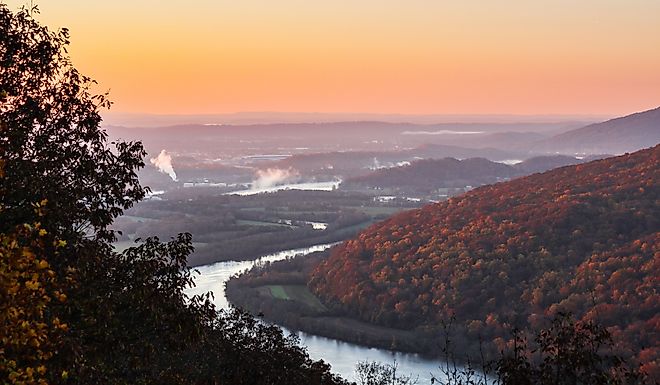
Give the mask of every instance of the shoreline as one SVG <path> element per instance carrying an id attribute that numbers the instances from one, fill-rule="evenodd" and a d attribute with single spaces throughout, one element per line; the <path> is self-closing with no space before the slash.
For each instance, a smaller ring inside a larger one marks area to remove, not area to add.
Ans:
<path id="1" fill-rule="evenodd" d="M 310 291 L 307 285 L 309 274 L 320 261 L 328 256 L 329 249 L 257 266 L 242 274 L 231 278 L 225 284 L 225 297 L 233 306 L 241 307 L 266 321 L 292 330 L 369 348 L 382 349 L 390 352 L 415 354 L 425 359 L 440 363 L 448 360 L 460 365 L 475 361 L 470 358 L 481 357 L 481 353 L 485 353 L 491 360 L 498 356 L 498 352 L 488 348 L 486 352 L 479 352 L 483 346 L 465 339 L 464 331 L 459 328 L 443 329 L 440 325 L 434 326 L 423 325 L 412 329 L 400 329 L 379 325 L 356 319 L 324 303 Z M 448 353 L 444 347 L 448 341 L 450 346 Z"/>
<path id="2" fill-rule="evenodd" d="M 345 316 L 335 315 L 327 315 L 313 316 L 299 313 L 288 309 L 284 316 L 274 315 L 282 312 L 284 306 L 273 305 L 274 311 L 268 311 L 268 305 L 258 307 L 236 299 L 234 290 L 230 289 L 228 284 L 226 292 L 227 300 L 233 305 L 244 309 L 266 321 L 291 330 L 332 339 L 369 348 L 385 349 L 392 352 L 416 354 L 426 359 L 439 359 L 438 355 L 441 351 L 439 346 L 435 346 L 434 341 L 439 342 L 439 337 L 434 337 L 431 333 L 425 334 L 409 330 L 395 329 L 368 323 Z"/>

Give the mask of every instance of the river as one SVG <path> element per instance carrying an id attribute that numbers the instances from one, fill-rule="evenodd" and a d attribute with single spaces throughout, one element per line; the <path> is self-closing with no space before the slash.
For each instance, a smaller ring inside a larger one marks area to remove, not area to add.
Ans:
<path id="1" fill-rule="evenodd" d="M 306 347 L 312 359 L 322 359 L 332 366 L 332 371 L 351 381 L 355 381 L 354 374 L 355 364 L 360 361 L 377 361 L 385 363 L 392 363 L 395 359 L 398 366 L 398 373 L 419 376 L 419 384 L 430 384 L 431 372 L 439 377 L 438 362 L 425 359 L 415 354 L 393 352 L 382 349 L 370 348 L 337 340 L 304 333 L 298 332 L 301 344 Z M 258 263 L 281 260 L 299 254 L 306 254 L 327 249 L 335 244 L 323 244 L 309 247 L 282 251 L 267 255 L 255 261 L 227 262 L 219 262 L 214 264 L 201 266 L 196 268 L 200 273 L 195 279 L 196 287 L 185 291 L 190 295 L 200 294 L 212 291 L 215 297 L 214 303 L 219 308 L 227 308 L 229 304 L 224 293 L 224 283 L 233 275 L 249 269 Z"/>

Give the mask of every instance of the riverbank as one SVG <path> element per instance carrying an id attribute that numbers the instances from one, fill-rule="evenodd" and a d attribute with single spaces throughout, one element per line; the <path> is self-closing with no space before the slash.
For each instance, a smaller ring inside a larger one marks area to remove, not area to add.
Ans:
<path id="1" fill-rule="evenodd" d="M 318 252 L 305 256 L 256 266 L 247 274 L 231 278 L 226 285 L 226 294 L 228 301 L 253 313 L 262 315 L 264 319 L 293 330 L 340 340 L 365 346 L 396 351 L 421 354 L 428 357 L 436 357 L 441 353 L 440 335 L 437 331 L 420 329 L 405 330 L 381 326 L 354 319 L 325 305 L 309 291 L 306 285 L 307 278 L 311 269 L 325 256 L 324 252 Z"/>
<path id="2" fill-rule="evenodd" d="M 291 328 L 284 331 L 295 333 L 300 338 L 300 342 L 309 352 L 313 359 L 321 359 L 332 365 L 332 371 L 351 381 L 356 381 L 354 370 L 357 362 L 368 361 L 388 363 L 396 362 L 400 373 L 404 373 L 418 375 L 420 383 L 430 383 L 432 374 L 439 375 L 438 366 L 440 362 L 436 359 L 430 359 L 421 355 L 385 349 L 371 348 L 337 339 L 329 338 L 312 333 L 296 332 Z M 186 294 L 190 296 L 214 292 L 212 301 L 218 309 L 228 308 L 230 304 L 225 295 L 225 284 L 231 277 L 257 266 L 301 255 L 301 260 L 312 253 L 330 248 L 333 244 L 322 244 L 307 248 L 286 250 L 270 254 L 255 261 L 229 262 L 222 262 L 201 266 L 195 269 L 200 273 L 195 278 L 195 286 L 186 290 Z"/>
<path id="3" fill-rule="evenodd" d="M 253 246 L 250 243 L 239 246 L 241 252 L 236 254 L 213 254 L 207 251 L 204 255 L 201 253 L 188 259 L 190 267 L 197 267 L 219 262 L 240 261 L 248 261 L 257 260 L 265 256 L 276 253 L 284 248 L 287 249 L 302 249 L 321 244 L 337 243 L 350 238 L 363 229 L 374 223 L 376 220 L 368 220 L 349 225 L 343 228 L 335 228 L 320 230 L 316 230 L 298 231 L 299 238 L 285 239 L 290 234 L 281 234 L 282 238 L 281 242 L 271 242 L 271 244 L 262 245 L 258 239 Z"/>
<path id="4" fill-rule="evenodd" d="M 159 195 L 160 200 L 142 201 L 113 222 L 113 229 L 122 232 L 116 244 L 118 250 L 135 245 L 134 240 L 154 236 L 167 240 L 181 232 L 188 231 L 194 234 L 195 250 L 188 258 L 189 266 L 201 266 L 223 261 L 246 261 L 283 250 L 287 250 L 340 241 L 352 238 L 361 230 L 396 213 L 421 206 L 422 202 L 377 202 L 369 195 L 336 191 L 314 191 L 292 190 L 243 196 L 233 195 L 213 195 L 210 191 L 180 188 Z"/>

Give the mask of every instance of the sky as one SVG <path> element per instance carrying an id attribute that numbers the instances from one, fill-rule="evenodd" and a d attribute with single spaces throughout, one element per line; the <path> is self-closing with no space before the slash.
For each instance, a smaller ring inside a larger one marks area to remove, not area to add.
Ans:
<path id="1" fill-rule="evenodd" d="M 660 106 L 660 1 L 654 0 L 378 0 L 231 0 L 174 1 L 170 0 L 34 0 L 42 12 L 37 18 L 53 29 L 68 27 L 71 33 L 70 51 L 75 67 L 100 82 L 101 91 L 109 90 L 115 113 L 196 114 L 266 111 L 438 114 L 583 114 L 620 115 Z M 23 0 L 3 0 L 12 9 L 30 2 Z"/>

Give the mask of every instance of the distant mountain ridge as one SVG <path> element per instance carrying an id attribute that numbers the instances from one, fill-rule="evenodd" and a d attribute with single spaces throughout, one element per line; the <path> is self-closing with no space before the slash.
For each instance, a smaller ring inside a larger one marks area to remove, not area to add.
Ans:
<path id="1" fill-rule="evenodd" d="M 377 170 L 369 174 L 350 178 L 341 184 L 341 188 L 348 189 L 363 187 L 372 188 L 393 188 L 427 193 L 439 188 L 452 188 L 470 186 L 479 186 L 548 170 L 560 167 L 582 163 L 586 161 L 577 158 L 563 155 L 533 157 L 514 165 L 494 162 L 484 158 L 471 158 L 460 160 L 451 157 L 440 159 L 424 159 L 415 161 L 408 165 Z"/>
<path id="2" fill-rule="evenodd" d="M 357 176 L 368 175 L 380 168 L 389 168 L 428 158 L 438 159 L 445 158 L 471 158 L 478 157 L 499 160 L 517 159 L 525 155 L 521 153 L 488 148 L 464 148 L 455 146 L 434 144 L 427 144 L 419 147 L 392 151 L 340 151 L 296 154 L 284 159 L 258 163 L 254 166 L 264 170 L 271 168 L 286 169 L 290 168 L 294 169 L 304 176 L 313 177 L 338 178 L 344 180 Z"/>
<path id="3" fill-rule="evenodd" d="M 568 154 L 592 154 L 605 153 L 620 154 L 654 146 L 660 142 L 660 107 L 654 109 L 641 112 L 572 130 L 540 141 L 533 145 L 530 150 L 534 152 L 554 152 Z"/>
<path id="4" fill-rule="evenodd" d="M 602 120 L 602 115 L 521 115 L 499 114 L 424 114 L 420 115 L 410 114 L 354 113 L 329 113 L 249 111 L 233 113 L 185 115 L 120 113 L 110 111 L 103 114 L 104 120 L 108 125 L 117 126 L 144 127 L 159 127 L 182 124 L 205 124 L 214 123 L 238 125 L 265 124 L 282 123 L 286 124 L 295 123 L 353 121 L 377 121 L 394 123 L 405 122 L 420 124 L 459 123 L 512 123 L 527 122 L 532 123 L 581 122 L 597 121 Z"/>
<path id="5" fill-rule="evenodd" d="M 230 145 L 235 148 L 237 144 L 249 142 L 263 146 L 270 143 L 274 149 L 306 147 L 325 152 L 338 149 L 345 150 L 396 149 L 417 147 L 426 143 L 431 143 L 464 147 L 482 147 L 485 143 L 489 147 L 500 147 L 504 149 L 512 149 L 526 146 L 530 143 L 553 134 L 582 126 L 585 123 L 570 121 L 561 122 L 503 123 L 456 123 L 418 124 L 402 122 L 356 121 L 339 121 L 335 122 L 250 124 L 182 124 L 170 126 L 136 128 L 123 126 L 107 126 L 108 133 L 112 139 L 142 140 L 148 150 L 158 152 L 164 148 L 171 152 L 188 152 L 202 149 L 206 151 L 217 150 Z M 189 143 L 191 137 L 201 138 L 203 143 L 195 147 Z"/>
<path id="6" fill-rule="evenodd" d="M 471 341 L 483 340 L 494 355 L 510 342 L 512 327 L 538 329 L 548 317 L 565 310 L 584 320 L 596 320 L 609 329 L 621 354 L 635 358 L 650 372 L 660 375 L 660 295 L 657 288 L 660 275 L 660 146 L 635 153 L 562 168 L 476 189 L 456 198 L 400 214 L 373 226 L 333 250 L 329 258 L 318 264 L 307 285 L 328 306 L 364 321 L 386 326 L 425 331 L 437 329 L 455 315 L 453 345 L 479 350 Z"/>

